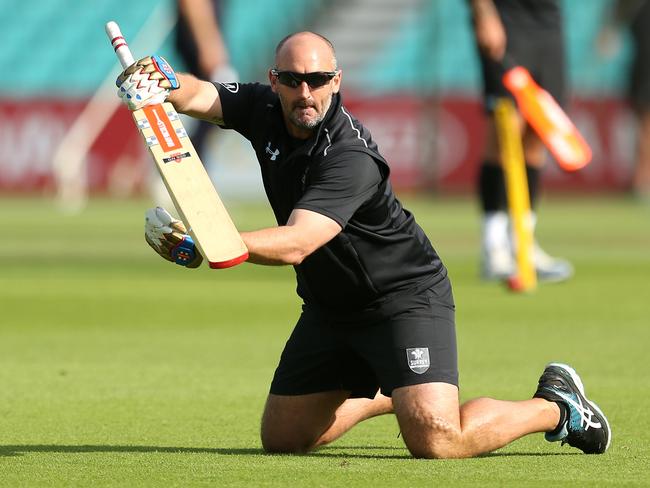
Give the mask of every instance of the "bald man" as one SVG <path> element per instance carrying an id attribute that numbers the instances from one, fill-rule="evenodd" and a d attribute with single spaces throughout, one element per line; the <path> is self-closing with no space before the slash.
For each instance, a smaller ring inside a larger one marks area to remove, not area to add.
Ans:
<path id="1" fill-rule="evenodd" d="M 300 32 L 281 40 L 276 49 L 275 66 L 268 71 L 269 84 L 210 83 L 179 73 L 180 88 L 172 90 L 168 99 L 181 112 L 233 129 L 249 139 L 257 155 L 267 196 L 279 226 L 242 233 L 252 264 L 294 266 L 298 293 L 303 301 L 302 312 L 284 349 L 274 376 L 262 418 L 261 439 L 265 451 L 277 453 L 304 453 L 334 440 L 360 421 L 394 411 L 406 446 L 414 456 L 428 458 L 469 457 L 494 450 L 524 435 L 544 431 L 549 441 L 562 440 L 587 452 L 605 452 L 611 435 L 605 417 L 595 404 L 585 398 L 581 380 L 573 369 L 563 364 L 548 364 L 532 400 L 510 402 L 481 398 L 459 405 L 454 303 L 448 273 L 426 235 L 394 195 L 389 180 L 389 168 L 369 133 L 344 107 L 339 93 L 342 77 L 331 42 L 316 33 Z M 145 70 L 166 89 L 172 85 L 148 57 L 122 75 L 127 83 L 130 70 Z M 147 93 L 134 90 L 125 98 L 150 103 Z M 166 259 L 171 245 L 156 249 Z"/>

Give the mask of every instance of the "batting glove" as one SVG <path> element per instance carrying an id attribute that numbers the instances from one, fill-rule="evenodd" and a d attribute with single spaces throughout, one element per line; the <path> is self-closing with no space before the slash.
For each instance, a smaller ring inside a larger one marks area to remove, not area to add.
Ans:
<path id="1" fill-rule="evenodd" d="M 116 81 L 118 89 L 118 95 L 130 110 L 135 110 L 147 105 L 161 103 L 165 101 L 171 91 L 180 87 L 179 82 L 174 71 L 163 57 L 155 55 L 143 58 L 130 66 L 119 75 Z"/>
<path id="2" fill-rule="evenodd" d="M 187 234 L 187 230 L 182 222 L 173 218 L 163 207 L 157 207 L 148 210 L 145 214 L 145 240 L 161 257 L 176 264 L 190 268 L 197 268 L 201 263 L 203 258 L 196 247 L 191 237 Z"/>

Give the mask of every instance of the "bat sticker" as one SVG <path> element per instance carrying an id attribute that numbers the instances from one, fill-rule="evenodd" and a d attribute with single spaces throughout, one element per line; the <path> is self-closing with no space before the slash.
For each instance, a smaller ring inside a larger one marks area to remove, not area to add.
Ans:
<path id="1" fill-rule="evenodd" d="M 184 152 L 186 153 L 180 153 L 174 154 L 166 158 L 163 158 L 163 162 L 166 163 L 175 162 L 179 162 L 184 158 L 190 157 L 192 155 L 188 152 Z"/>
<path id="2" fill-rule="evenodd" d="M 182 149 L 182 145 L 176 133 L 166 112 L 161 105 L 150 105 L 143 108 L 144 113 L 154 133 L 157 138 L 161 148 L 165 152 Z"/>

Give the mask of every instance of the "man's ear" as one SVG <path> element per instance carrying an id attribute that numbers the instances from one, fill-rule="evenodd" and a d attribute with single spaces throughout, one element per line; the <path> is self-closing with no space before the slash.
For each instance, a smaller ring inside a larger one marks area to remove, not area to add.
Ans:
<path id="1" fill-rule="evenodd" d="M 340 89 L 342 74 L 342 70 L 338 70 L 338 74 L 334 77 L 333 81 L 332 92 L 334 93 L 338 93 Z"/>
<path id="2" fill-rule="evenodd" d="M 270 69 L 269 68 L 268 75 L 268 76 L 272 91 L 275 93 L 277 93 L 277 77 L 272 74 Z"/>

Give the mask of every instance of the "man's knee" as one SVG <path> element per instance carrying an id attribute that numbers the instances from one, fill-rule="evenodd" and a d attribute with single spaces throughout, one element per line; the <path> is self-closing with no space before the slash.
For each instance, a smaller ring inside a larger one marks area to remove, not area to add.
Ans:
<path id="1" fill-rule="evenodd" d="M 393 402 L 404 442 L 413 456 L 419 458 L 455 458 L 464 456 L 463 442 L 460 424 L 457 388 L 453 385 L 438 383 L 432 383 L 402 388 L 393 392 Z"/>
<path id="2" fill-rule="evenodd" d="M 273 454 L 303 454 L 308 452 L 313 448 L 313 443 L 305 442 L 300 442 L 299 440 L 287 439 L 282 439 L 276 438 L 262 434 L 261 439 L 263 449 L 266 453 Z"/>
<path id="3" fill-rule="evenodd" d="M 334 412 L 347 396 L 347 392 L 330 392 L 296 396 L 287 396 L 269 395 L 262 418 L 261 435 L 262 446 L 265 451 L 271 453 L 304 453 L 313 449 L 321 436 L 329 427 L 334 420 Z"/>
<path id="4" fill-rule="evenodd" d="M 404 421 L 399 421 L 402 428 L 402 435 L 406 446 L 411 454 L 416 458 L 441 459 L 462 457 L 462 444 L 461 433 L 457 427 L 443 417 L 423 413 L 410 416 Z"/>
<path id="5" fill-rule="evenodd" d="M 315 444 L 317 439 L 311 436 L 307 436 L 303 433 L 292 430 L 290 426 L 284 425 L 269 425 L 269 422 L 263 419 L 261 431 L 261 441 L 263 450 L 268 453 L 277 454 L 302 454 L 311 450 Z"/>

